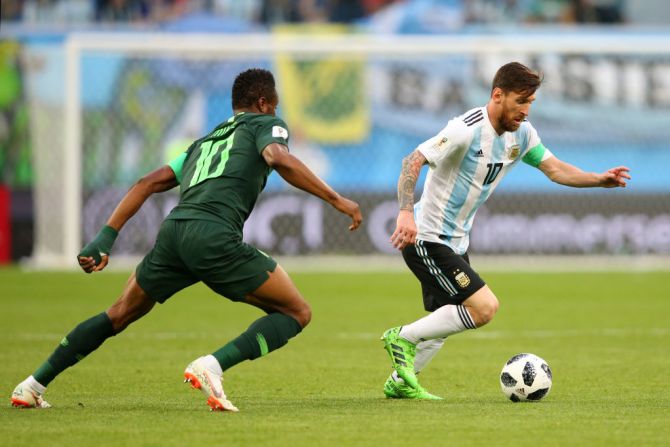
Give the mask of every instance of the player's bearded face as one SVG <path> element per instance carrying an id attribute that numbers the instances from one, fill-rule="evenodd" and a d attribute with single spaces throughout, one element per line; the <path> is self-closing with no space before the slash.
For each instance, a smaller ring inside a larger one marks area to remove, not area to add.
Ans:
<path id="1" fill-rule="evenodd" d="M 529 113 L 531 103 L 535 100 L 535 93 L 529 96 L 513 92 L 504 93 L 502 104 L 502 112 L 501 123 L 504 130 L 510 132 L 516 131 L 520 127 L 521 123 L 525 120 Z"/>

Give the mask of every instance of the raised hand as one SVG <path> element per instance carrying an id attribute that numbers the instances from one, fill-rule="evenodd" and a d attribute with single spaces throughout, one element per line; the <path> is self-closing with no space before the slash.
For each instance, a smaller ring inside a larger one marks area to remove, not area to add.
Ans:
<path id="1" fill-rule="evenodd" d="M 627 183 L 626 180 L 630 180 L 631 176 L 627 173 L 631 170 L 623 165 L 618 167 L 612 168 L 602 174 L 601 182 L 601 186 L 606 188 L 619 187 L 626 187 Z"/>

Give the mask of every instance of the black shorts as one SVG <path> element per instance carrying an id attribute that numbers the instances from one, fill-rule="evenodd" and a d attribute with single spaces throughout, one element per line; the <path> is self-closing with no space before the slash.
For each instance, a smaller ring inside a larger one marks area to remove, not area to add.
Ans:
<path id="1" fill-rule="evenodd" d="M 419 280 L 421 284 L 425 311 L 433 311 L 446 304 L 460 304 L 486 284 L 469 264 L 468 254 L 460 255 L 455 253 L 447 246 L 442 244 L 417 240 L 416 244 L 407 246 L 402 251 L 403 258 L 410 269 Z"/>
<path id="2" fill-rule="evenodd" d="M 269 277 L 268 272 L 273 272 L 277 264 L 272 258 L 259 250 L 243 242 L 240 235 L 232 233 L 219 223 L 200 220 L 173 220 L 167 219 L 162 224 L 154 246 L 138 266 L 136 270 L 136 280 L 149 297 L 162 304 L 171 296 L 182 289 L 200 281 L 219 294 L 235 301 L 242 301 L 248 293 L 252 292 L 262 285 Z"/>

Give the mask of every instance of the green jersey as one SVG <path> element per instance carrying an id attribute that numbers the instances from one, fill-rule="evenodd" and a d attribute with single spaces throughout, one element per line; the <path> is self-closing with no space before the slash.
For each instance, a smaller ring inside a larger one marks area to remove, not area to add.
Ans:
<path id="1" fill-rule="evenodd" d="M 274 142 L 288 146 L 288 133 L 286 124 L 281 119 L 271 115 L 243 112 L 237 114 L 218 126 L 209 134 L 193 143 L 188 150 L 169 164 L 175 173 L 181 186 L 179 202 L 166 219 L 181 220 L 193 219 L 219 222 L 224 224 L 233 231 L 241 235 L 244 223 L 252 211 L 258 196 L 263 189 L 271 170 L 261 155 L 264 148 L 269 144 Z"/>

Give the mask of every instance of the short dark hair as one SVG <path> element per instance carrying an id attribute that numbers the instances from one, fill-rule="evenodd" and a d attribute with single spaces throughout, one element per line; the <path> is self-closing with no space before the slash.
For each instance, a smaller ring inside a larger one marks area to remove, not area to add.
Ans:
<path id="1" fill-rule="evenodd" d="M 232 105 L 233 109 L 243 108 L 252 106 L 259 98 L 264 97 L 269 100 L 276 99 L 276 93 L 274 76 L 270 71 L 258 68 L 252 68 L 238 74 L 235 79 L 232 89 Z"/>
<path id="2" fill-rule="evenodd" d="M 494 77 L 492 84 L 492 92 L 497 87 L 501 89 L 505 92 L 513 92 L 529 96 L 533 94 L 539 87 L 542 82 L 542 75 L 539 73 L 518 62 L 512 62 L 506 64 L 499 68 Z"/>

